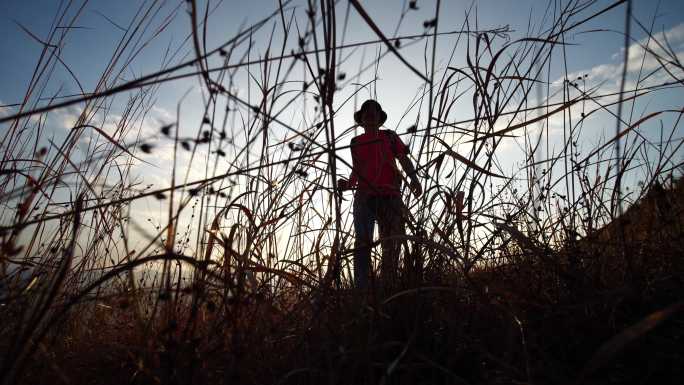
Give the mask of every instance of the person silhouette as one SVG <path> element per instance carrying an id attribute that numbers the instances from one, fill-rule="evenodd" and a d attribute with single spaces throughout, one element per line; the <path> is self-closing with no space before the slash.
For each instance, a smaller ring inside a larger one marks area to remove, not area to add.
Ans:
<path id="1" fill-rule="evenodd" d="M 404 224 L 404 207 L 401 197 L 401 186 L 402 176 L 396 165 L 397 159 L 410 180 L 409 188 L 417 198 L 422 194 L 422 188 L 417 178 L 414 166 L 408 155 L 408 148 L 394 131 L 380 129 L 388 117 L 377 101 L 370 99 L 364 102 L 359 111 L 354 113 L 354 121 L 363 128 L 365 132 L 351 139 L 352 170 L 349 180 L 342 178 L 338 179 L 338 187 L 341 191 L 356 188 L 353 204 L 355 239 L 353 260 L 354 264 L 354 286 L 359 289 L 368 289 L 371 270 L 370 247 L 372 243 L 375 224 L 376 220 L 379 226 L 382 255 L 380 270 L 380 278 L 382 286 L 389 287 L 395 285 L 401 241 L 401 235 L 405 235 Z"/>

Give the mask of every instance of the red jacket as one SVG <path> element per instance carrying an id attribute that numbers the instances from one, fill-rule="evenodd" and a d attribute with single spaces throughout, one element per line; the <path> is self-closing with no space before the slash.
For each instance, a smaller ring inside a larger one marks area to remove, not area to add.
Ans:
<path id="1" fill-rule="evenodd" d="M 395 159 L 402 155 L 408 154 L 408 148 L 401 140 L 395 132 L 390 130 L 379 130 L 372 133 L 365 133 L 351 139 L 351 149 L 353 165 L 352 173 L 349 181 L 351 186 L 358 184 L 358 192 L 370 195 L 400 195 L 401 175 L 397 168 Z"/>

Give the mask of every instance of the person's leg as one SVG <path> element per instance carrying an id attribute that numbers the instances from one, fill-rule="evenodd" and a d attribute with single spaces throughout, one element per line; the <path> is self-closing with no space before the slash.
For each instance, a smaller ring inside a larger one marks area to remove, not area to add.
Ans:
<path id="1" fill-rule="evenodd" d="M 378 221 L 380 233 L 382 249 L 381 274 L 381 279 L 384 287 L 392 287 L 396 285 L 399 258 L 402 241 L 401 236 L 405 235 L 403 212 L 403 205 L 400 197 L 387 197 L 380 206 L 378 212 Z"/>
<path id="2" fill-rule="evenodd" d="M 367 289 L 369 285 L 369 280 L 371 268 L 370 251 L 370 246 L 372 242 L 375 217 L 375 212 L 369 204 L 369 197 L 357 193 L 353 203 L 354 228 L 355 232 L 354 255 L 354 286 L 359 289 Z"/>

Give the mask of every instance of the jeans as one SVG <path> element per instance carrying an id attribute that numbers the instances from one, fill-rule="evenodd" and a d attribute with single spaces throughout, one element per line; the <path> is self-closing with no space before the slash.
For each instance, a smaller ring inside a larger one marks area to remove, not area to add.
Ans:
<path id="1" fill-rule="evenodd" d="M 371 273 L 371 247 L 375 223 L 378 222 L 382 249 L 382 255 L 380 271 L 381 286 L 392 286 L 396 283 L 399 255 L 402 239 L 386 239 L 386 237 L 405 235 L 403 212 L 404 208 L 400 196 L 383 195 L 375 196 L 361 193 L 357 193 L 354 199 L 353 208 L 355 236 L 354 263 L 354 279 L 355 287 L 361 289 L 368 289 Z"/>

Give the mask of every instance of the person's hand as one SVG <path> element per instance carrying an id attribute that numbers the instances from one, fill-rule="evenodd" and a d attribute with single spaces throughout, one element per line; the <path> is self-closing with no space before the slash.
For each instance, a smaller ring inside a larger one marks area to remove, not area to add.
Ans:
<path id="1" fill-rule="evenodd" d="M 409 187 L 413 193 L 416 198 L 419 198 L 422 194 L 422 187 L 419 182 L 415 179 L 413 179 L 410 183 Z"/>
<path id="2" fill-rule="evenodd" d="M 349 189 L 350 188 L 348 179 L 340 178 L 337 182 L 337 187 L 340 191 L 344 191 Z"/>

